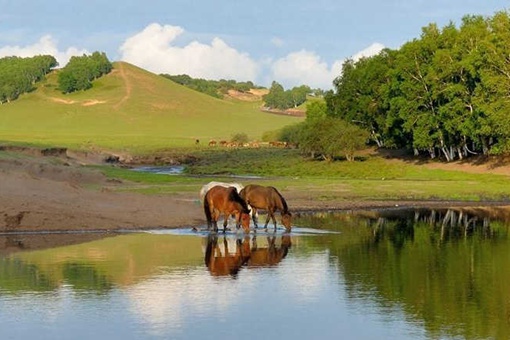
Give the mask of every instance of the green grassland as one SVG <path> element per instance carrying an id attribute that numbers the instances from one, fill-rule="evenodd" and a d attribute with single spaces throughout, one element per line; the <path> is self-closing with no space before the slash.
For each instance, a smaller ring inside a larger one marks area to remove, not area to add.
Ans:
<path id="1" fill-rule="evenodd" d="M 115 62 L 113 72 L 95 81 L 91 90 L 64 95 L 56 89 L 57 74 L 53 73 L 31 93 L 21 96 L 18 100 L 0 106 L 0 140 L 38 145 L 64 146 L 77 149 L 84 149 L 95 147 L 129 151 L 136 153 L 150 152 L 163 148 L 179 147 L 191 145 L 198 139 L 205 143 L 212 139 L 222 139 L 229 140 L 235 133 L 245 133 L 253 140 L 260 140 L 263 132 L 275 130 L 303 119 L 265 113 L 258 110 L 262 102 L 248 102 L 237 100 L 220 100 L 192 90 L 159 76 L 124 62 Z"/>
<path id="2" fill-rule="evenodd" d="M 193 150 L 196 161 L 186 167 L 186 176 L 170 176 L 141 173 L 115 167 L 99 167 L 107 176 L 124 180 L 129 184 L 121 189 L 149 194 L 166 194 L 171 195 L 184 192 L 197 193 L 202 185 L 212 180 L 230 182 L 253 183 L 276 186 L 284 192 L 288 190 L 302 193 L 309 196 L 310 200 L 364 201 L 377 200 L 450 200 L 463 201 L 508 201 L 510 190 L 510 176 L 484 173 L 469 173 L 460 171 L 433 169 L 426 166 L 400 160 L 388 160 L 383 157 L 372 155 L 361 158 L 354 162 L 341 161 L 329 162 L 306 159 L 297 150 L 262 148 L 261 149 L 213 150 Z"/>
<path id="3" fill-rule="evenodd" d="M 260 112 L 261 102 L 217 99 L 189 89 L 164 78 L 123 62 L 115 62 L 113 72 L 95 81 L 92 89 L 63 96 L 56 88 L 57 74 L 53 73 L 33 91 L 8 104 L 0 105 L 0 143 L 67 147 L 72 149 L 125 151 L 132 154 L 166 154 L 185 155 L 194 161 L 186 165 L 186 176 L 170 176 L 147 174 L 109 166 L 98 167 L 110 177 L 122 179 L 125 184 L 112 190 L 126 190 L 152 194 L 198 193 L 200 186 L 211 180 L 248 182 L 273 185 L 283 190 L 292 190 L 309 194 L 310 200 L 389 200 L 410 199 L 414 200 L 447 199 L 479 201 L 490 200 L 507 201 L 510 193 L 509 176 L 503 175 L 466 173 L 459 171 L 436 170 L 414 162 L 388 160 L 376 155 L 367 155 L 354 162 L 341 161 L 329 162 L 306 159 L 298 150 L 263 147 L 259 149 L 232 149 L 207 147 L 208 139 L 229 140 L 235 133 L 246 133 L 251 140 L 260 140 L 263 134 L 304 119 Z M 232 175 L 250 175 L 249 179 L 232 179 Z M 201 140 L 200 145 L 194 145 L 196 139 Z"/>

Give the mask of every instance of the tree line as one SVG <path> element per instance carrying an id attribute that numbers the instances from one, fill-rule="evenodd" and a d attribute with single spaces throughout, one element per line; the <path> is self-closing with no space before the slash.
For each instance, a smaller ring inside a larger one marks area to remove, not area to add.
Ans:
<path id="1" fill-rule="evenodd" d="M 114 68 L 104 52 L 98 52 L 96 51 L 90 55 L 76 56 L 71 57 L 71 58 L 65 67 L 58 72 L 58 89 L 64 93 L 69 93 L 82 90 L 86 90 L 92 87 L 92 81 L 110 72 Z"/>
<path id="2" fill-rule="evenodd" d="M 298 87 L 295 87 L 289 90 L 285 90 L 283 86 L 277 82 L 273 81 L 268 93 L 262 97 L 265 107 L 270 109 L 274 109 L 285 110 L 291 108 L 295 108 L 304 103 L 307 99 L 307 95 L 312 93 L 310 86 L 302 85 Z"/>
<path id="3" fill-rule="evenodd" d="M 21 94 L 33 91 L 35 83 L 41 80 L 50 72 L 52 68 L 56 67 L 58 64 L 55 58 L 49 55 L 40 55 L 32 57 L 24 58 L 14 56 L 1 58 L 0 59 L 0 104 L 17 99 Z"/>
<path id="4" fill-rule="evenodd" d="M 219 80 L 208 80 L 200 78 L 193 78 L 186 74 L 177 75 L 161 74 L 160 75 L 177 83 L 199 92 L 221 99 L 227 94 L 229 90 L 235 90 L 241 92 L 248 92 L 250 89 L 261 88 L 250 81 L 244 82 L 238 82 L 234 80 L 227 80 L 223 79 Z"/>
<path id="5" fill-rule="evenodd" d="M 434 24 L 423 27 L 421 37 L 408 42 L 396 50 L 385 49 L 375 56 L 354 61 L 349 59 L 344 63 L 342 74 L 334 80 L 334 89 L 325 95 L 327 116 L 341 119 L 357 125 L 368 132 L 372 141 L 381 147 L 396 148 L 407 148 L 417 154 L 424 153 L 433 158 L 440 156 L 448 161 L 476 154 L 501 154 L 510 152 L 510 18 L 507 12 L 503 11 L 489 17 L 470 15 L 463 17 L 460 28 L 451 23 L 441 29 Z"/>

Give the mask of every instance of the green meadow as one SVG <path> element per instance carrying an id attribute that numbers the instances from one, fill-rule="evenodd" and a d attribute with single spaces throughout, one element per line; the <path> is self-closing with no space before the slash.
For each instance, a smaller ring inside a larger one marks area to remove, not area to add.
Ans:
<path id="1" fill-rule="evenodd" d="M 207 147 L 208 140 L 230 140 L 234 134 L 244 133 L 252 140 L 261 140 L 264 134 L 301 121 L 302 118 L 260 112 L 261 101 L 221 100 L 196 92 L 157 75 L 123 62 L 115 62 L 113 72 L 95 82 L 91 90 L 65 95 L 56 90 L 57 75 L 53 72 L 33 91 L 8 104 L 0 105 L 0 144 L 17 144 L 41 147 L 53 146 L 81 150 L 121 151 L 137 155 L 168 155 L 190 159 L 183 176 L 169 176 L 140 173 L 112 166 L 96 167 L 110 177 L 122 179 L 125 184 L 113 190 L 126 190 L 152 194 L 197 193 L 202 184 L 211 180 L 232 181 L 232 175 L 252 176 L 249 180 L 243 179 L 238 181 L 273 185 L 282 189 L 309 193 L 310 199 L 329 200 L 432 200 L 507 201 L 510 191 L 509 176 L 433 169 L 417 162 L 388 160 L 374 153 L 360 157 L 354 162 L 341 161 L 329 162 L 307 159 L 298 150 L 263 147 L 259 149 L 232 149 Z M 195 145 L 196 138 L 200 140 L 199 145 Z"/>
<path id="2" fill-rule="evenodd" d="M 259 108 L 262 102 L 249 102 L 237 100 L 221 100 L 189 89 L 157 75 L 123 62 L 115 62 L 113 72 L 95 81 L 91 90 L 63 95 L 56 88 L 57 77 L 54 72 L 31 93 L 21 96 L 18 100 L 0 106 L 0 140 L 7 142 L 60 146 L 76 149 L 98 148 L 116 150 L 123 150 L 134 153 L 147 153 L 164 148 L 182 147 L 192 145 L 198 139 L 205 144 L 211 139 L 230 140 L 234 134 L 245 133 L 252 140 L 260 140 L 263 132 L 275 130 L 303 119 L 261 112 Z"/>

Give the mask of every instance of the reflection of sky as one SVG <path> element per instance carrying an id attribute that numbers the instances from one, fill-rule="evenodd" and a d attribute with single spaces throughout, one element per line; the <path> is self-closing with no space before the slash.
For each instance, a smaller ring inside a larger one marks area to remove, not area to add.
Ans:
<path id="1" fill-rule="evenodd" d="M 229 277 L 213 277 L 202 267 L 164 274 L 129 288 L 127 292 L 131 312 L 139 317 L 151 335 L 190 339 L 203 338 L 242 339 L 259 339 L 263 334 L 265 338 L 293 339 L 336 338 L 380 339 L 388 337 L 397 338 L 400 333 L 411 334 L 399 313 L 394 318 L 378 314 L 377 309 L 373 306 L 367 310 L 367 306 L 359 308 L 349 306 L 336 267 L 332 265 L 328 253 L 317 253 L 305 256 L 289 256 L 276 267 L 251 269 L 243 268 L 236 279 Z"/>
<path id="2" fill-rule="evenodd" d="M 304 253 L 300 252 L 299 245 L 293 244 L 288 256 L 277 266 L 269 268 L 243 268 L 235 279 L 231 277 L 213 277 L 204 265 L 174 269 L 149 278 L 133 286 L 113 289 L 104 294 L 97 294 L 77 291 L 65 284 L 50 293 L 21 293 L 14 295 L 0 294 L 0 324 L 2 339 L 182 339 L 259 339 L 264 338 L 293 339 L 387 339 L 424 338 L 421 325 L 410 325 L 405 323 L 405 317 L 398 309 L 383 310 L 372 302 L 366 300 L 348 298 L 337 266 L 326 251 Z"/>

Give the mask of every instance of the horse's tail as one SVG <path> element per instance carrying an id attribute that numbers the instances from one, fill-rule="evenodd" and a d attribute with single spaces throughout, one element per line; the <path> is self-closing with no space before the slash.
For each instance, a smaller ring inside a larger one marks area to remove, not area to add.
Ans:
<path id="1" fill-rule="evenodd" d="M 284 198 L 276 188 L 272 187 L 274 191 L 279 197 L 281 202 L 282 208 L 282 213 L 286 214 L 290 213 L 288 209 L 288 206 L 286 200 Z"/>
<path id="2" fill-rule="evenodd" d="M 212 223 L 212 218 L 210 206 L 208 198 L 208 197 L 207 193 L 204 198 L 203 206 L 205 215 L 207 220 L 208 226 L 210 226 L 211 221 Z"/>

